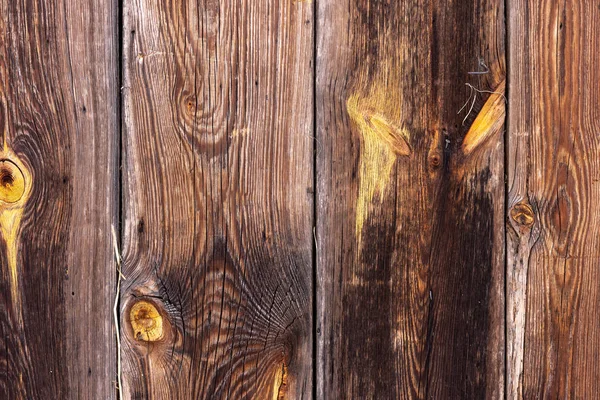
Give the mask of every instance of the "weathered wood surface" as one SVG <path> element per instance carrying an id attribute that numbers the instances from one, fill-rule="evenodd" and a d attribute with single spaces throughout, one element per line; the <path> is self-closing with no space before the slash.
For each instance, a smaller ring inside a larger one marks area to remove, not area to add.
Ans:
<path id="1" fill-rule="evenodd" d="M 324 0 L 318 2 L 316 102 L 317 112 L 317 206 L 318 319 L 317 324 L 317 395 L 318 399 L 359 398 L 502 398 L 504 387 L 504 194 L 503 142 L 505 61 L 504 56 L 504 4 L 501 0 L 443 1 L 414 1 Z"/>
<path id="2" fill-rule="evenodd" d="M 599 162 L 600 102 L 600 4 L 596 1 L 551 1 L 511 0 L 509 12 L 510 51 L 508 163 L 508 199 L 507 286 L 508 324 L 507 385 L 509 398 L 565 398 L 580 399 L 597 398 L 599 390 L 600 320 L 596 317 L 599 302 L 600 226 L 600 166 Z"/>
<path id="3" fill-rule="evenodd" d="M 110 227 L 117 222 L 118 91 L 117 24 L 118 9 L 116 1 L 82 0 L 0 0 L 0 129 L 2 138 L 0 159 L 0 399 L 18 399 L 115 398 L 116 348 L 112 311 L 115 294 L 115 267 Z"/>
<path id="4" fill-rule="evenodd" d="M 478 398 L 593 398 L 597 396 L 600 323 L 594 313 L 599 300 L 598 273 L 600 85 L 600 6 L 593 1 L 509 0 L 428 1 L 328 0 L 311 1 L 150 0 L 0 0 L 0 399 L 111 398 L 117 397 L 117 353 L 112 313 L 117 278 L 111 227 L 122 234 L 123 275 L 120 303 L 122 388 L 123 399 L 315 398 L 319 399 Z M 510 43 L 508 77 L 504 59 L 505 43 Z M 123 74 L 122 100 L 118 93 L 119 74 Z M 122 51 L 119 55 L 118 31 L 122 29 Z M 120 188 L 118 162 L 123 159 Z"/>
<path id="5" fill-rule="evenodd" d="M 313 141 L 313 28 L 312 3 L 299 1 L 156 1 L 138 0 L 125 3 L 124 30 L 124 274 L 121 302 L 123 382 L 124 396 L 132 399 L 309 398 L 312 390 L 312 351 Z"/>

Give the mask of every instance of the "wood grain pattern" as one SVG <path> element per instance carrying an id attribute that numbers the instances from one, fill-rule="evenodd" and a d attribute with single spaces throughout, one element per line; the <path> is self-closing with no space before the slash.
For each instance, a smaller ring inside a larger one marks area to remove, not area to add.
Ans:
<path id="1" fill-rule="evenodd" d="M 161 1 L 137 0 L 125 3 L 124 26 L 124 273 L 126 277 L 121 296 L 124 396 L 131 399 L 309 398 L 312 386 L 312 312 L 313 100 L 313 33 L 312 3 L 297 1 L 248 2 L 239 0 Z"/>
<path id="2" fill-rule="evenodd" d="M 503 121 L 505 116 L 504 5 L 500 0 L 383 2 L 367 0 L 318 1 L 317 74 L 317 177 L 318 302 L 317 399 L 359 398 L 502 398 L 504 391 L 504 215 Z"/>
<path id="3" fill-rule="evenodd" d="M 507 350 L 508 394 L 510 398 L 596 398 L 599 390 L 600 375 L 597 365 L 600 354 L 599 338 L 600 326 L 596 313 L 600 298 L 598 289 L 599 240 L 600 215 L 598 211 L 600 166 L 599 162 L 600 102 L 600 38 L 600 5 L 593 1 L 550 1 L 510 0 L 509 18 L 510 44 L 508 171 L 509 196 L 507 294 L 508 345 Z"/>
<path id="4" fill-rule="evenodd" d="M 81 0 L 1 0 L 0 5 L 0 130 L 2 134 L 0 169 L 0 330 L 0 399 L 115 398 L 116 354 L 112 309 L 115 293 L 115 265 L 112 253 L 111 226 L 117 222 L 117 109 L 117 6 L 115 1 Z"/>
<path id="5" fill-rule="evenodd" d="M 439 1 L 305 0 L 131 0 L 0 0 L 0 399 L 115 398 L 121 389 L 124 399 L 250 398 L 295 399 L 323 399 L 594 398 L 599 391 L 600 324 L 594 314 L 598 305 L 600 200 L 600 6 L 591 1 L 511 0 L 499 0 Z M 111 230 L 122 218 L 123 274 L 120 308 L 123 388 L 116 385 L 117 354 L 112 316 L 117 274 Z M 509 77 L 505 65 L 505 26 L 509 36 Z M 118 92 L 119 64 L 123 64 L 122 104 Z M 119 61 L 118 31 L 122 29 L 123 53 Z M 117 166 L 123 157 L 121 189 Z"/>

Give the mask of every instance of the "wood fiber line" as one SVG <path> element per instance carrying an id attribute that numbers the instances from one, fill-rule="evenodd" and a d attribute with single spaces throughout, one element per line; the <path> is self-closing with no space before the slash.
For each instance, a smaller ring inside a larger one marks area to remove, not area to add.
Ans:
<path id="1" fill-rule="evenodd" d="M 390 398 L 503 398 L 504 389 L 504 119 L 505 115 L 504 4 L 501 0 L 384 2 L 367 0 L 318 1 L 316 101 L 318 150 L 317 155 L 317 399 Z"/>
<path id="2" fill-rule="evenodd" d="M 2 140 L 0 155 L 0 324 L 0 399 L 115 398 L 116 356 L 112 310 L 114 291 L 115 264 L 112 253 L 111 226 L 116 223 L 117 131 L 117 116 L 116 1 L 78 0 L 1 0 L 0 5 L 0 128 Z"/>
<path id="3" fill-rule="evenodd" d="M 124 5 L 124 273 L 121 301 L 124 395 L 131 399 L 310 398 L 312 389 L 312 311 L 313 107 L 313 30 L 312 3 L 299 1 L 135 0 Z"/>
<path id="4" fill-rule="evenodd" d="M 600 218 L 598 203 L 600 196 L 600 146 L 598 133 L 600 129 L 600 38 L 600 4 L 588 1 L 549 1 L 509 0 L 510 58 L 511 62 L 509 82 L 510 104 L 508 146 L 508 213 L 507 344 L 507 395 L 512 398 L 595 398 L 599 391 L 600 373 L 598 369 L 600 323 L 595 314 L 599 300 Z"/>

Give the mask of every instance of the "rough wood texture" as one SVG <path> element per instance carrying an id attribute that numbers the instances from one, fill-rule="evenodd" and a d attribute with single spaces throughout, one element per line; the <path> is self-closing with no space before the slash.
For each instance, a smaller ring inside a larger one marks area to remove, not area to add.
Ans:
<path id="1" fill-rule="evenodd" d="M 501 398 L 504 390 L 504 213 L 503 122 L 505 113 L 504 90 L 504 6 L 501 0 L 387 2 L 364 0 L 318 1 L 317 76 L 317 179 L 318 303 L 317 398 Z M 477 93 L 466 84 L 487 92 Z"/>
<path id="2" fill-rule="evenodd" d="M 115 269 L 110 226 L 116 222 L 117 188 L 117 48 L 116 37 L 117 7 L 114 1 L 84 0 L 0 0 L 0 129 L 2 136 L 0 168 L 0 361 L 0 399 L 114 398 L 116 371 L 115 331 L 112 321 Z"/>
<path id="3" fill-rule="evenodd" d="M 124 284 L 121 296 L 124 396 L 132 399 L 309 398 L 312 386 L 312 217 L 313 197 L 312 4 L 300 1 L 156 1 L 138 0 L 125 3 L 124 54 L 124 161 Z"/>
<path id="4" fill-rule="evenodd" d="M 600 6 L 593 1 L 506 0 L 509 21 L 504 21 L 504 0 L 319 0 L 201 0 L 0 0 L 0 399 L 115 398 L 117 358 L 112 311 L 117 287 L 112 233 L 122 208 L 123 274 L 120 311 L 124 399 L 311 398 L 314 384 L 317 399 L 595 398 L 599 392 L 600 324 L 594 313 L 599 303 L 600 197 Z M 122 140 L 119 144 L 118 65 L 123 62 Z M 505 79 L 505 23 L 510 35 L 510 73 Z M 123 29 L 123 60 L 118 60 L 117 30 Z M 119 157 L 123 156 L 122 189 L 117 188 Z M 508 101 L 509 132 L 503 131 Z"/>
<path id="5" fill-rule="evenodd" d="M 507 303 L 508 307 L 507 385 L 509 398 L 595 398 L 600 390 L 600 375 L 597 365 L 600 354 L 600 324 L 596 311 L 599 303 L 600 217 L 598 206 L 600 199 L 600 145 L 598 137 L 600 130 L 600 5 L 595 1 L 552 1 L 510 0 L 509 20 L 511 61 L 509 85 L 510 102 L 508 146 L 508 255 Z"/>

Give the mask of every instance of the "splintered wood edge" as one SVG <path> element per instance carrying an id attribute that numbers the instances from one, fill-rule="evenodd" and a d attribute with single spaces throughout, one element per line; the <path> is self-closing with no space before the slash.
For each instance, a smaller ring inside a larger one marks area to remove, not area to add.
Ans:
<path id="1" fill-rule="evenodd" d="M 288 377 L 288 373 L 286 364 L 282 362 L 281 368 L 278 368 L 275 374 L 275 377 L 273 385 L 272 394 L 272 399 L 277 400 L 285 398 L 286 389 Z"/>
<path id="2" fill-rule="evenodd" d="M 498 132 L 504 123 L 506 112 L 506 107 L 505 88 L 506 80 L 504 79 L 494 90 L 489 97 L 475 119 L 464 138 L 462 145 L 463 154 L 468 155 Z"/>

